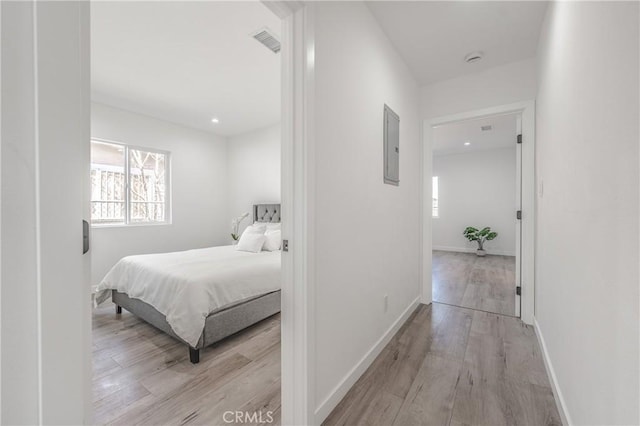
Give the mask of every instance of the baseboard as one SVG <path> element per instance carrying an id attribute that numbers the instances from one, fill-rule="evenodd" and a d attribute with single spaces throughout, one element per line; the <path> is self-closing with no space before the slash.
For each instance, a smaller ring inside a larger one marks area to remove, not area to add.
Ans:
<path id="1" fill-rule="evenodd" d="M 534 329 L 540 345 L 547 374 L 550 380 L 553 393 L 557 408 L 559 412 L 563 425 L 568 426 L 573 425 L 572 421 L 566 406 L 564 398 L 559 386 L 555 372 L 548 353 L 544 338 L 539 327 L 539 325 L 536 318 L 534 316 Z"/>
<path id="2" fill-rule="evenodd" d="M 389 342 L 418 306 L 420 298 L 418 297 L 410 303 L 405 310 L 391 326 L 369 350 L 359 362 L 355 365 L 317 408 L 314 415 L 314 424 L 320 425 L 344 397 L 347 393 Z"/>
<path id="3" fill-rule="evenodd" d="M 475 253 L 477 249 L 471 248 L 462 247 L 444 246 L 438 246 L 434 245 L 431 250 L 447 251 L 454 252 L 471 253 Z M 509 252 L 497 250 L 485 249 L 488 255 L 515 256 L 515 252 Z"/>

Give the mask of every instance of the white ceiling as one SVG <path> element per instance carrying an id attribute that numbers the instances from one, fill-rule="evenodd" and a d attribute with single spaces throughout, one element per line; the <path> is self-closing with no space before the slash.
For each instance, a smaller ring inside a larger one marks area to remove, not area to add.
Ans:
<path id="1" fill-rule="evenodd" d="M 516 122 L 517 116 L 513 114 L 507 115 L 495 116 L 442 125 L 433 128 L 433 155 L 440 155 L 514 147 L 516 143 Z M 492 129 L 488 131 L 482 131 L 481 126 L 491 125 Z M 465 147 L 464 142 L 470 142 L 470 145 Z"/>
<path id="2" fill-rule="evenodd" d="M 367 3 L 370 9 L 411 70 L 420 85 L 425 85 L 535 56 L 541 26 L 548 2 L 536 1 L 381 1 Z M 464 56 L 473 51 L 482 51 L 485 56 L 481 61 L 471 64 L 464 62 Z"/>
<path id="3" fill-rule="evenodd" d="M 92 99 L 96 101 L 226 136 L 239 134 L 280 122 L 280 54 L 275 54 L 252 38 L 251 34 L 266 26 L 280 35 L 280 20 L 260 2 L 103 2 L 93 1 L 91 7 Z M 210 121 L 215 115 L 221 122 L 215 125 Z"/>

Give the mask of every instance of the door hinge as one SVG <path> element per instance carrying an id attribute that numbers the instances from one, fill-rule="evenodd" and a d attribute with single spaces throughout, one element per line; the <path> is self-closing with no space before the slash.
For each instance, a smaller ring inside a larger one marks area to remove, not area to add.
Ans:
<path id="1" fill-rule="evenodd" d="M 521 286 L 517 286 L 516 289 L 516 295 L 521 296 Z"/>
<path id="2" fill-rule="evenodd" d="M 523 211 L 519 210 L 516 212 L 516 216 L 517 220 L 521 220 L 522 218 L 522 212 Z"/>
<path id="3" fill-rule="evenodd" d="M 286 240 L 282 240 L 282 251 L 284 252 L 288 252 L 289 244 L 288 240 L 284 239 Z"/>
<path id="4" fill-rule="evenodd" d="M 517 137 L 517 144 L 521 144 L 522 142 L 522 134 L 518 134 Z"/>

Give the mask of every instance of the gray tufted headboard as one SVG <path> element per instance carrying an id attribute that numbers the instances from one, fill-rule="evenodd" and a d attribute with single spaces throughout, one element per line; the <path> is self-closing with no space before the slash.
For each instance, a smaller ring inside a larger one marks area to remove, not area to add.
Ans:
<path id="1" fill-rule="evenodd" d="M 254 222 L 277 223 L 281 222 L 280 215 L 280 204 L 259 204 L 253 206 L 253 216 Z"/>

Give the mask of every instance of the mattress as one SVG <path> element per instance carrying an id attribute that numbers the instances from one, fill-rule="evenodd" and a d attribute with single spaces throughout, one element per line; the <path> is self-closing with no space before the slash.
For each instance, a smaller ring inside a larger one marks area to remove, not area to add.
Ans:
<path id="1" fill-rule="evenodd" d="M 270 252 L 250 253 L 235 250 L 235 246 L 223 246 L 168 253 L 131 256 L 121 259 L 106 275 L 97 288 L 96 302 L 100 303 L 108 298 L 112 289 L 125 293 L 131 298 L 139 299 L 149 304 L 165 316 L 174 333 L 189 344 L 195 347 L 202 333 L 207 316 L 211 313 L 280 289 L 280 251 Z"/>

